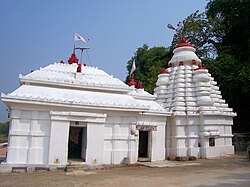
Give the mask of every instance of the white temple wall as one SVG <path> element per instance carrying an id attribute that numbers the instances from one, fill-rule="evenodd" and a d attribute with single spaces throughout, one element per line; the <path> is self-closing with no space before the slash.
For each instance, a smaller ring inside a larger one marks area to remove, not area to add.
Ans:
<path id="1" fill-rule="evenodd" d="M 11 109 L 10 131 L 7 163 L 20 164 L 39 164 L 62 165 L 67 165 L 68 136 L 70 121 L 64 121 L 62 118 L 60 121 L 50 120 L 49 112 L 41 111 L 32 111 L 25 108 L 19 109 Z M 112 130 L 118 132 L 113 134 L 111 139 L 115 138 L 116 141 L 113 142 L 112 152 L 113 156 L 110 161 L 110 157 L 107 158 L 108 147 L 104 148 L 104 129 L 104 125 L 88 123 L 87 128 L 87 133 L 88 137 L 87 142 L 86 163 L 91 164 L 95 163 L 98 164 L 105 163 L 104 161 L 109 164 L 111 163 L 116 164 L 120 163 L 126 157 L 131 157 L 131 162 L 135 163 L 137 160 L 137 145 L 132 135 L 129 138 L 131 120 L 130 117 L 125 117 L 118 119 L 113 117 Z M 127 148 L 130 141 L 130 149 Z M 120 122 L 119 126 L 116 122 Z M 106 133 L 106 140 L 108 135 Z M 105 145 L 107 145 L 106 141 Z"/>
<path id="2" fill-rule="evenodd" d="M 216 157 L 220 156 L 220 148 L 218 147 L 212 147 L 206 146 L 208 147 L 203 147 L 199 148 L 201 149 L 201 158 L 209 158 Z"/>
<path id="3" fill-rule="evenodd" d="M 138 118 L 137 124 L 140 125 L 156 126 L 156 129 L 158 130 L 154 130 L 150 131 L 149 136 L 149 157 L 151 161 L 162 160 L 164 160 L 166 151 L 165 140 L 166 136 L 165 135 L 166 122 L 167 118 L 166 116 L 154 116 L 154 114 L 150 114 L 152 115 L 140 115 Z M 139 135 L 139 130 L 138 133 Z"/>
<path id="4" fill-rule="evenodd" d="M 84 159 L 87 164 L 103 164 L 103 139 L 104 127 L 106 116 L 106 114 L 98 113 L 81 112 L 67 111 L 51 111 L 52 128 L 51 132 L 54 131 L 53 136 L 51 136 L 50 151 L 50 164 L 60 165 L 65 166 L 69 160 L 68 158 L 69 138 L 69 131 L 71 126 L 83 129 L 82 130 L 82 138 L 83 140 L 81 145 L 81 149 L 80 158 Z M 57 142 L 61 140 L 60 147 Z M 60 127 L 60 130 L 56 129 Z M 59 131 L 60 135 L 57 135 Z"/>
<path id="5" fill-rule="evenodd" d="M 103 157 L 104 139 L 104 126 L 103 124 L 87 123 L 87 142 L 86 159 L 86 163 L 89 164 L 102 164 L 103 162 Z"/>
<path id="6" fill-rule="evenodd" d="M 157 126 L 157 131 L 152 131 L 152 143 L 151 148 L 152 146 L 151 155 L 151 161 L 162 160 L 166 159 L 165 158 L 165 129 L 165 125 L 163 126 Z"/>
<path id="7" fill-rule="evenodd" d="M 48 158 L 48 150 L 50 131 L 50 121 L 48 112 L 42 111 L 29 110 L 29 108 L 24 109 L 12 108 L 11 112 L 9 137 L 8 152 L 7 163 L 18 164 L 30 164 L 28 163 L 37 164 L 47 164 Z"/>
<path id="8" fill-rule="evenodd" d="M 129 116 L 135 114 L 127 114 L 127 116 L 122 115 L 118 113 L 114 113 L 112 114 L 108 114 L 107 120 L 104 126 L 104 156 L 103 160 L 104 164 L 120 164 L 129 159 L 130 163 L 136 163 L 138 158 L 139 130 L 135 130 L 136 125 L 150 125 L 157 126 L 157 131 L 150 131 L 149 136 L 150 141 L 149 144 L 149 156 L 151 161 L 156 160 L 165 160 L 165 131 L 166 117 L 154 117 L 152 121 L 152 116 Z"/>
<path id="9" fill-rule="evenodd" d="M 61 107 L 52 106 L 26 105 L 21 105 L 17 104 L 11 108 L 10 131 L 7 163 L 12 164 L 29 164 L 48 165 L 65 166 L 68 161 L 68 143 L 70 123 L 75 121 L 88 120 L 93 120 L 98 122 L 87 122 L 86 134 L 87 136 L 87 145 L 82 147 L 82 154 L 85 155 L 87 164 L 120 164 L 129 160 L 130 163 L 136 163 L 138 159 L 139 131 L 135 129 L 139 121 L 141 125 L 150 125 L 157 126 L 157 131 L 150 131 L 149 157 L 152 161 L 165 159 L 165 131 L 166 117 L 162 116 L 142 115 L 135 112 L 129 112 L 107 111 L 106 122 L 94 117 L 73 117 L 66 114 L 55 114 L 51 115 L 49 111 L 62 111 Z M 65 113 L 73 111 L 81 113 L 82 110 L 75 108 L 68 108 L 66 107 L 62 109 Z M 84 110 L 87 112 L 93 112 L 90 110 Z"/>
<path id="10" fill-rule="evenodd" d="M 129 158 L 130 163 L 135 163 L 137 162 L 138 148 L 137 150 L 138 144 L 138 138 L 131 134 L 132 125 L 133 126 L 135 126 L 136 121 L 136 117 L 126 116 L 122 116 L 116 113 L 115 115 L 109 114 L 107 118 L 106 124 L 104 126 L 104 144 L 103 163 L 106 164 L 119 164 L 125 161 L 125 159 Z"/>
<path id="11" fill-rule="evenodd" d="M 55 165 L 66 165 L 67 163 L 68 142 L 69 130 L 70 122 L 68 121 L 57 121 L 53 120 L 51 123 L 51 132 L 49 150 L 49 159 L 48 164 Z"/>
<path id="12" fill-rule="evenodd" d="M 202 128 L 202 132 L 207 132 L 211 134 L 207 136 L 202 136 L 202 139 L 201 158 L 208 158 L 213 157 L 224 156 L 228 154 L 234 154 L 234 147 L 232 144 L 232 137 L 233 137 L 231 127 L 233 124 L 233 118 L 229 116 L 223 115 L 224 116 L 216 115 L 207 115 L 209 116 L 202 115 L 201 118 Z M 215 142 L 214 146 L 209 144 L 209 139 L 213 137 Z M 213 133 L 217 133 L 214 136 Z"/>
<path id="13" fill-rule="evenodd" d="M 180 115 L 178 116 L 168 117 L 167 121 L 166 136 L 166 157 L 171 156 L 169 155 L 174 155 L 178 157 L 185 156 L 193 156 L 200 157 L 200 150 L 198 145 L 200 144 L 199 136 L 200 130 L 199 121 L 199 117 L 195 116 L 192 116 Z"/>
<path id="14" fill-rule="evenodd" d="M 205 158 L 212 157 L 221 156 L 234 153 L 232 143 L 232 139 L 231 128 L 232 122 L 228 118 L 224 120 L 220 118 L 212 116 L 184 116 L 179 116 L 169 117 L 167 122 L 166 135 L 166 157 L 170 155 L 181 156 L 193 156 Z M 219 136 L 213 136 L 213 135 L 206 137 L 200 136 L 202 132 L 218 132 Z M 215 138 L 215 146 L 211 147 L 209 143 L 209 138 Z"/>
<path id="15" fill-rule="evenodd" d="M 60 109 L 57 107 L 47 107 L 41 106 L 37 107 L 30 105 L 22 105 L 21 108 L 18 104 L 16 109 L 12 107 L 11 111 L 10 126 L 10 130 L 7 163 L 12 164 L 30 164 L 55 165 L 62 166 L 66 165 L 68 160 L 67 156 L 68 152 L 68 140 L 70 120 L 68 117 L 64 117 L 62 116 L 60 120 L 51 120 L 50 111 Z M 89 154 L 92 155 L 91 148 L 94 145 L 90 145 Z M 100 158 L 96 158 L 92 159 L 102 161 L 102 155 Z M 88 132 L 92 134 L 97 134 L 99 130 L 96 132 Z M 88 161 L 92 163 L 90 155 Z M 94 131 L 90 126 L 89 131 Z M 64 110 L 70 110 L 70 108 L 64 108 Z M 102 148 L 99 150 L 103 150 L 103 146 Z M 100 155 L 99 153 L 95 155 Z M 78 109 L 74 109 L 77 111 Z"/>

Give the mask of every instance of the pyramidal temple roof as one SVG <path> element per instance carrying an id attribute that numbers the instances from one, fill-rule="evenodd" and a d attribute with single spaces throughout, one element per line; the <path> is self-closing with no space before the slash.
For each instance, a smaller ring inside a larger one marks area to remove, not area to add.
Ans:
<path id="1" fill-rule="evenodd" d="M 24 76 L 19 74 L 19 77 L 21 86 L 10 94 L 2 94 L 2 98 L 5 103 L 9 103 L 14 102 L 35 104 L 54 105 L 64 105 L 76 107 L 99 108 L 115 110 L 138 111 L 142 111 L 162 113 L 167 113 L 163 107 L 155 101 L 155 97 L 142 89 L 137 89 L 133 87 L 130 87 L 120 80 L 97 68 L 75 63 L 68 64 L 60 63 L 54 63 L 34 71 Z"/>
<path id="2" fill-rule="evenodd" d="M 36 70 L 32 72 L 25 76 L 19 75 L 19 77 L 21 84 L 28 83 L 36 83 L 50 85 L 65 86 L 82 88 L 95 89 L 100 89 L 108 91 L 127 92 L 133 90 L 120 80 L 95 67 L 86 66 L 82 66 L 82 72 L 77 72 L 78 64 L 69 64 L 55 63 L 43 68 L 40 68 L 40 70 Z"/>
<path id="3" fill-rule="evenodd" d="M 195 53 L 195 49 L 192 45 L 185 43 L 187 41 L 182 41 L 173 51 L 174 54 L 172 58 L 169 62 L 169 66 L 165 71 L 165 68 L 159 76 L 156 84 L 155 93 L 157 96 L 156 100 L 160 103 L 162 103 L 164 108 L 165 108 L 174 115 L 186 115 L 184 114 L 193 115 L 197 115 L 201 114 L 206 115 L 220 115 L 235 116 L 235 113 L 228 106 L 223 99 L 216 82 L 206 68 L 202 65 L 200 60 Z"/>

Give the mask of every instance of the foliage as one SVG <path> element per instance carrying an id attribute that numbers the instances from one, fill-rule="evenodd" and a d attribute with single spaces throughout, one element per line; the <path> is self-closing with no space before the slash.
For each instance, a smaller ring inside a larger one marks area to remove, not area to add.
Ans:
<path id="1" fill-rule="evenodd" d="M 9 122 L 5 122 L 7 123 L 0 123 L 0 135 L 8 136 L 9 128 Z"/>
<path id="2" fill-rule="evenodd" d="M 207 9 L 206 13 L 210 20 L 218 19 L 221 21 L 217 25 L 216 32 L 213 33 L 214 38 L 218 40 L 217 50 L 220 52 L 224 52 L 226 51 L 236 57 L 241 61 L 245 61 L 249 59 L 250 41 L 250 0 L 211 0 L 207 5 Z"/>
<path id="3" fill-rule="evenodd" d="M 235 97 L 238 93 L 239 92 L 234 92 L 236 88 L 237 88 L 239 84 L 238 75 L 239 68 L 237 59 L 236 59 L 229 54 L 223 54 L 219 56 L 214 60 L 211 60 L 206 62 L 206 66 L 210 71 L 213 77 L 218 81 L 218 85 L 223 92 L 222 91 L 223 98 L 226 98 L 227 102 L 231 103 L 233 102 Z M 227 92 L 223 91 L 227 90 Z"/>
<path id="4" fill-rule="evenodd" d="M 144 89 L 150 93 L 153 93 L 157 79 L 157 75 L 161 72 L 162 67 L 167 67 L 167 63 L 170 58 L 171 58 L 172 54 L 170 48 L 161 47 L 157 47 L 149 48 L 149 46 L 145 44 L 142 47 L 138 48 L 133 57 L 127 62 L 127 66 L 128 74 L 126 78 L 126 83 L 128 83 L 130 79 L 130 72 L 132 65 L 133 60 L 135 60 L 136 65 L 136 69 L 134 73 L 134 77 L 136 82 L 142 81 Z"/>

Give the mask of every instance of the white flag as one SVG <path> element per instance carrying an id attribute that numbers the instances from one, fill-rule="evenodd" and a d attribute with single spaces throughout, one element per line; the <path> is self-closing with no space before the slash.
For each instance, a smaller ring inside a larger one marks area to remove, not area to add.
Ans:
<path id="1" fill-rule="evenodd" d="M 135 60 L 134 59 L 131 70 L 130 75 L 136 70 Z"/>
<path id="2" fill-rule="evenodd" d="M 76 33 L 75 33 L 74 37 L 74 41 L 78 41 L 87 42 L 83 37 Z"/>

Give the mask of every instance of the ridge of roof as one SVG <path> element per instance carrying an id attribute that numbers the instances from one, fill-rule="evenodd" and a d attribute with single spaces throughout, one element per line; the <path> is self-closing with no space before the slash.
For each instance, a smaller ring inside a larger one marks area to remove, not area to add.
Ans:
<path id="1" fill-rule="evenodd" d="M 32 101 L 53 102 L 58 103 L 82 105 L 93 106 L 121 108 L 131 108 L 148 110 L 150 106 L 136 101 L 132 96 L 123 94 L 109 93 L 97 92 L 93 91 L 73 90 L 61 88 L 46 87 L 33 85 L 23 85 L 11 93 L 6 95 L 2 93 L 2 98 L 11 99 L 23 99 L 27 101 Z"/>

